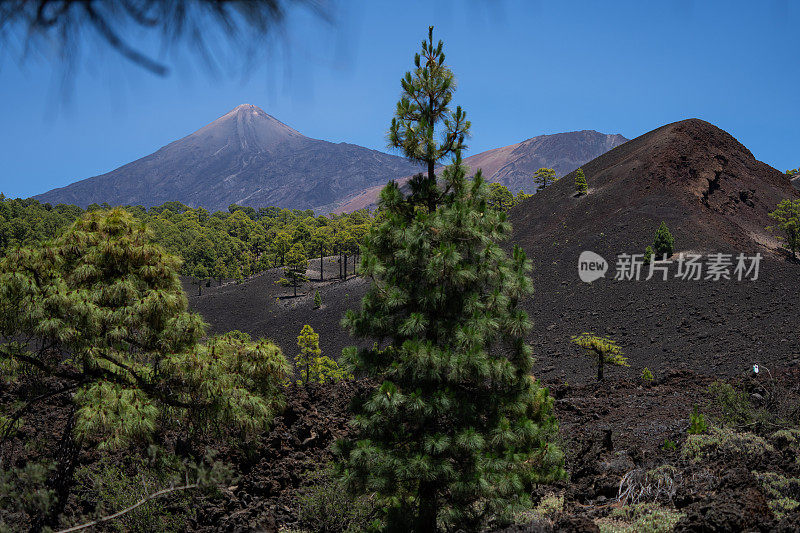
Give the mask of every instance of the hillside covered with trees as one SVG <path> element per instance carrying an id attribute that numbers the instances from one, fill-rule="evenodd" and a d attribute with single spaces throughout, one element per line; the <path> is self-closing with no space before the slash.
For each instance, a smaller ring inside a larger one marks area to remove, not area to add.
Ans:
<path id="1" fill-rule="evenodd" d="M 317 216 L 310 210 L 294 210 L 275 208 L 255 208 L 232 205 L 229 210 L 210 213 L 202 208 L 192 209 L 178 202 L 170 202 L 147 210 L 140 206 L 127 206 L 126 210 L 137 220 L 149 228 L 153 239 L 167 251 L 184 259 L 179 271 L 183 275 L 202 280 L 242 279 L 268 269 L 285 265 L 292 248 L 306 260 L 333 255 L 350 256 L 357 254 L 365 236 L 374 222 L 375 215 L 365 210 L 343 215 Z M 86 211 L 77 206 L 61 204 L 55 206 L 32 199 L 10 199 L 0 195 L 0 257 L 15 247 L 40 243 L 58 236 L 85 212 L 108 209 L 108 205 L 90 205 Z"/>

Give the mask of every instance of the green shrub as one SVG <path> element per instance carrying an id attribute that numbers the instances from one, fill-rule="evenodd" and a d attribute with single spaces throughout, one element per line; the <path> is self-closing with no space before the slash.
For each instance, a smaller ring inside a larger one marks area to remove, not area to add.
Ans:
<path id="1" fill-rule="evenodd" d="M 768 504 L 778 519 L 782 518 L 785 514 L 793 511 L 800 507 L 800 479 L 796 478 L 788 478 L 773 472 L 752 472 L 760 483 L 768 500 Z"/>
<path id="2" fill-rule="evenodd" d="M 612 511 L 609 516 L 596 521 L 601 533 L 636 533 L 640 532 L 657 533 L 666 533 L 673 530 L 678 521 L 683 517 L 682 513 L 656 504 L 648 503 L 620 507 Z"/>
<path id="3" fill-rule="evenodd" d="M 319 291 L 315 291 L 314 302 L 314 306 L 315 310 L 320 308 L 322 304 L 322 300 L 321 295 Z"/>
<path id="4" fill-rule="evenodd" d="M 668 258 L 674 253 L 674 239 L 665 223 L 662 221 L 655 235 L 653 246 L 653 250 L 655 254 L 656 259 L 662 259 L 665 254 Z"/>
<path id="5" fill-rule="evenodd" d="M 103 530 L 152 532 L 185 531 L 189 529 L 187 521 L 193 518 L 196 509 L 192 506 L 192 496 L 200 491 L 208 495 L 216 494 L 220 485 L 230 483 L 233 479 L 233 471 L 229 464 L 217 460 L 215 451 L 209 450 L 203 458 L 197 462 L 181 459 L 152 444 L 147 451 L 147 457 L 125 455 L 112 459 L 104 457 L 99 461 L 77 469 L 75 474 L 76 486 L 80 500 L 94 503 L 94 508 L 88 509 L 89 515 L 71 517 L 66 525 L 84 524 L 96 519 L 110 516 L 121 511 L 125 512 L 107 522 Z M 143 500 L 148 500 L 133 508 Z"/>
<path id="6" fill-rule="evenodd" d="M 519 524 L 528 524 L 535 521 L 544 520 L 552 524 L 563 510 L 564 504 L 564 493 L 547 493 L 534 508 L 529 510 L 518 513 L 514 518 L 514 523 Z"/>
<path id="7" fill-rule="evenodd" d="M 46 486 L 47 480 L 54 468 L 54 463 L 31 461 L 20 467 L 8 467 L 4 465 L 0 470 L 0 532 L 19 530 L 11 527 L 12 524 L 20 524 L 25 522 L 29 519 L 47 512 L 55 501 L 55 494 L 53 489 Z"/>
<path id="8" fill-rule="evenodd" d="M 705 417 L 699 411 L 697 405 L 695 405 L 691 414 L 690 419 L 690 426 L 688 432 L 691 435 L 696 435 L 704 433 L 709 429 L 705 421 Z"/>
<path id="9" fill-rule="evenodd" d="M 675 451 L 677 448 L 677 444 L 673 441 L 669 439 L 665 439 L 664 443 L 662 445 L 662 449 L 665 451 Z"/>
<path id="10" fill-rule="evenodd" d="M 642 372 L 641 377 L 642 381 L 643 381 L 648 384 L 652 383 L 652 382 L 654 378 L 652 372 L 648 369 L 650 368 L 645 367 Z"/>
<path id="11" fill-rule="evenodd" d="M 312 471 L 303 478 L 309 485 L 304 489 L 299 497 L 299 505 L 298 518 L 301 529 L 310 532 L 343 533 L 353 533 L 377 527 L 378 524 L 373 524 L 376 514 L 373 500 L 368 496 L 353 497 L 349 494 L 342 482 L 326 469 Z"/>
<path id="12" fill-rule="evenodd" d="M 712 396 L 712 404 L 718 407 L 721 413 L 721 420 L 724 424 L 734 426 L 745 425 L 753 422 L 753 408 L 746 393 L 735 388 L 726 382 L 716 381 L 710 385 L 709 389 Z"/>
<path id="13" fill-rule="evenodd" d="M 782 519 L 787 514 L 796 511 L 800 506 L 800 502 L 794 499 L 788 498 L 780 498 L 773 500 L 769 500 L 768 505 L 778 519 Z"/>
<path id="14" fill-rule="evenodd" d="M 793 451 L 798 454 L 800 454 L 800 429 L 789 428 L 791 429 L 782 429 L 775 432 L 770 435 L 769 439 L 779 450 L 787 449 Z"/>
<path id="15" fill-rule="evenodd" d="M 95 515 L 106 516 L 126 508 L 152 493 L 169 486 L 170 482 L 165 475 L 146 465 L 142 462 L 134 466 L 135 475 L 130 477 L 118 466 L 103 458 L 98 464 L 78 470 L 77 476 L 86 500 L 95 502 Z M 191 495 L 185 492 L 179 492 L 167 497 L 151 500 L 131 511 L 107 523 L 110 530 L 122 532 L 171 532 L 187 530 L 187 521 L 194 516 L 195 511 L 191 505 Z"/>
<path id="16" fill-rule="evenodd" d="M 683 456 L 694 461 L 698 461 L 708 458 L 730 456 L 732 455 L 754 459 L 760 459 L 767 453 L 771 453 L 775 451 L 774 447 L 763 438 L 750 432 L 738 433 L 731 429 L 712 426 L 708 430 L 708 434 L 695 434 L 689 435 L 682 451 Z"/>
<path id="17" fill-rule="evenodd" d="M 643 260 L 645 264 L 649 264 L 653 259 L 653 249 L 652 247 L 648 245 L 645 249 L 645 254 L 644 252 Z"/>

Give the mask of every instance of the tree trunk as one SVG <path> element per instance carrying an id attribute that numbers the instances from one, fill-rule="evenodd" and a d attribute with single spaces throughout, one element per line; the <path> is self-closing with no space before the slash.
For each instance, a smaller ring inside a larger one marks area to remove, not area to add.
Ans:
<path id="1" fill-rule="evenodd" d="M 436 181 L 435 177 L 434 170 L 435 161 L 431 160 L 432 161 L 428 161 L 428 177 L 430 182 L 429 187 L 430 185 L 428 202 L 429 212 L 432 212 L 436 210 L 436 199 L 434 195 L 433 196 L 433 191 L 436 190 Z"/>
<path id="2" fill-rule="evenodd" d="M 59 524 L 59 517 L 64 510 L 74 483 L 74 473 L 81 447 L 80 443 L 74 439 L 73 432 L 75 421 L 74 406 L 70 411 L 69 417 L 65 426 L 55 457 L 57 464 L 56 471 L 48 478 L 47 486 L 53 489 L 55 501 L 48 511 L 41 514 L 32 520 L 30 531 L 34 533 L 40 533 L 45 527 L 56 528 Z"/>
<path id="3" fill-rule="evenodd" d="M 437 518 L 438 510 L 435 487 L 430 483 L 421 481 L 419 487 L 419 499 L 418 512 L 415 530 L 418 533 L 433 533 L 437 531 Z"/>
<path id="4" fill-rule="evenodd" d="M 347 280 L 346 279 L 347 273 L 347 269 L 348 257 L 346 251 L 343 255 L 343 267 L 344 275 L 343 279 Z"/>

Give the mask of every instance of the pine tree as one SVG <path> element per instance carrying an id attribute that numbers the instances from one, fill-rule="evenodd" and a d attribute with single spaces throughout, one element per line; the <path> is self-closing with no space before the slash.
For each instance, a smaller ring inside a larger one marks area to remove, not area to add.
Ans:
<path id="1" fill-rule="evenodd" d="M 61 442 L 70 442 L 71 457 L 82 443 L 95 443 L 101 447 L 117 448 L 133 442 L 147 441 L 158 431 L 171 427 L 181 430 L 202 431 L 232 427 L 246 435 L 264 430 L 281 404 L 281 387 L 289 368 L 278 347 L 265 341 L 251 342 L 224 336 L 199 345 L 205 327 L 199 315 L 187 311 L 187 301 L 178 276 L 179 260 L 152 243 L 150 231 L 124 210 L 94 210 L 84 215 L 59 238 L 43 245 L 15 249 L 0 261 L 0 358 L 33 369 L 43 378 L 57 378 L 62 384 L 61 393 L 72 393 L 73 410 Z M 41 526 L 53 522 L 67 500 L 75 461 L 57 456 L 59 464 L 51 484 L 61 491 L 48 519 L 37 523 Z M 15 423 L 13 415 L 0 430 L 2 439 Z M 16 413 L 32 407 L 29 403 Z"/>
<path id="2" fill-rule="evenodd" d="M 346 372 L 337 362 L 322 354 L 319 344 L 319 336 L 310 325 L 305 325 L 298 337 L 298 344 L 300 351 L 295 358 L 296 368 L 300 369 L 300 379 L 297 384 L 338 382 L 344 379 L 352 379 L 353 376 Z"/>
<path id="3" fill-rule="evenodd" d="M 588 187 L 586 178 L 582 168 L 578 168 L 576 172 L 575 179 L 575 189 L 577 194 L 580 195 L 586 194 L 588 191 Z"/>
<path id="4" fill-rule="evenodd" d="M 545 189 L 556 181 L 556 170 L 542 167 L 535 172 L 533 178 L 538 190 L 539 189 Z"/>
<path id="5" fill-rule="evenodd" d="M 332 238 L 331 229 L 327 226 L 323 226 L 316 229 L 313 236 L 313 242 L 315 249 L 319 251 L 320 271 L 320 281 L 324 281 L 324 266 L 323 262 L 325 254 L 331 247 Z"/>
<path id="6" fill-rule="evenodd" d="M 584 333 L 572 337 L 572 342 L 578 346 L 584 349 L 589 353 L 597 357 L 597 380 L 602 381 L 604 377 L 604 365 L 607 363 L 619 366 L 629 366 L 627 359 L 623 356 L 623 352 L 616 342 L 608 338 L 595 335 L 591 333 Z"/>
<path id="7" fill-rule="evenodd" d="M 783 199 L 777 206 L 776 210 L 768 214 L 776 221 L 776 226 L 771 226 L 767 228 L 773 231 L 778 230 L 783 231 L 784 236 L 780 238 L 784 241 L 785 248 L 791 252 L 793 258 L 796 258 L 798 249 L 800 249 L 800 199 Z"/>
<path id="8" fill-rule="evenodd" d="M 221 257 L 217 257 L 215 261 L 213 273 L 213 277 L 217 280 L 218 284 L 221 285 L 224 278 L 228 275 L 228 271 L 226 265 Z"/>
<path id="9" fill-rule="evenodd" d="M 469 182 L 461 158 L 461 140 L 452 139 L 454 161 L 442 174 L 442 186 L 419 179 L 407 198 L 393 181 L 381 192 L 379 204 L 382 221 L 365 240 L 361 271 L 374 280 L 359 312 L 349 311 L 342 322 L 357 339 L 382 339 L 384 344 L 342 352 L 346 367 L 352 374 L 369 377 L 378 385 L 354 404 L 357 437 L 337 443 L 340 473 L 350 490 L 358 494 L 375 493 L 389 531 L 434 532 L 440 528 L 476 530 L 491 517 L 501 521 L 527 504 L 532 484 L 563 477 L 563 454 L 552 441 L 557 431 L 550 395 L 530 375 L 532 364 L 531 348 L 523 338 L 530 325 L 526 313 L 517 307 L 520 299 L 531 294 L 530 262 L 517 246 L 509 259 L 498 243 L 508 237 L 511 229 L 504 212 L 487 207 L 488 187 L 480 172 Z M 424 66 L 417 55 L 415 75 L 407 74 L 403 88 L 445 86 L 451 92 L 453 76 L 444 65 L 441 42 L 434 48 L 431 34 L 423 46 Z M 406 118 L 409 104 L 404 95 L 392 131 L 402 119 L 407 130 L 433 132 L 432 115 L 419 112 L 416 124 Z M 467 133 L 461 109 L 444 129 Z M 450 99 L 450 93 L 439 92 L 430 109 L 442 110 Z M 440 151 L 426 151 L 432 162 Z M 433 72 L 442 83 L 430 81 Z"/>
<path id="10" fill-rule="evenodd" d="M 288 233 L 284 231 L 280 231 L 275 237 L 273 244 L 276 254 L 281 266 L 285 266 L 285 261 L 286 255 L 289 250 L 291 246 L 291 239 Z"/>
<path id="11" fill-rule="evenodd" d="M 319 347 L 319 336 L 310 325 L 304 325 L 298 338 L 298 346 L 301 350 L 295 358 L 296 367 L 305 373 L 305 377 L 304 382 L 309 382 L 311 375 L 311 369 L 315 359 L 321 355 L 321 350 Z"/>
<path id="12" fill-rule="evenodd" d="M 407 73 L 401 81 L 402 94 L 389 130 L 390 145 L 403 151 L 406 157 L 427 167 L 427 175 L 417 174 L 409 182 L 413 197 L 430 210 L 434 210 L 442 195 L 449 192 L 447 188 L 443 191 L 438 189 L 434 170 L 436 163 L 467 147 L 463 142 L 469 131 L 470 123 L 459 105 L 453 113 L 449 108 L 455 88 L 455 79 L 453 73 L 445 64 L 445 55 L 442 50 L 443 44 L 440 40 L 436 46 L 433 42 L 433 26 L 430 26 L 427 41 L 422 41 L 422 52 L 415 55 L 415 70 Z M 437 143 L 437 133 L 441 133 L 442 142 Z M 440 122 L 443 127 L 437 132 Z"/>
<path id="13" fill-rule="evenodd" d="M 291 283 L 294 289 L 294 296 L 297 297 L 297 287 L 299 282 L 306 281 L 306 273 L 308 266 L 308 260 L 303 247 L 300 243 L 295 243 L 290 249 L 286 255 L 286 262 L 284 270 L 285 275 Z"/>
<path id="14" fill-rule="evenodd" d="M 669 257 L 674 253 L 674 239 L 665 223 L 662 221 L 655 235 L 652 249 L 656 259 L 661 260 L 664 256 Z"/>
<path id="15" fill-rule="evenodd" d="M 514 203 L 514 197 L 503 184 L 495 183 L 491 183 L 489 186 L 489 193 L 488 204 L 495 209 L 506 210 L 510 209 Z"/>

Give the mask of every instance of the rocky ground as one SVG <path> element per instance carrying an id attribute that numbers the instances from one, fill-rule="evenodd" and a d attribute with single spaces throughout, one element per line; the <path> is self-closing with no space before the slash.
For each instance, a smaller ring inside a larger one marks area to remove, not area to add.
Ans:
<path id="1" fill-rule="evenodd" d="M 605 382 L 576 385 L 547 382 L 555 399 L 555 411 L 560 423 L 561 444 L 566 452 L 569 481 L 536 489 L 538 500 L 559 499 L 557 509 L 519 518 L 521 524 L 504 531 L 589 530 L 629 524 L 633 498 L 654 480 L 646 481 L 647 472 L 665 472 L 663 492 L 641 495 L 641 502 L 667 512 L 678 531 L 793 531 L 800 526 L 800 513 L 787 513 L 779 519 L 768 503 L 775 498 L 758 478 L 769 471 L 790 480 L 800 477 L 796 446 L 775 436 L 772 427 L 748 428 L 767 437 L 765 448 L 740 454 L 724 446 L 696 462 L 686 455 L 689 421 L 693 405 L 698 405 L 712 425 L 721 418 L 720 405 L 713 402 L 709 387 L 715 378 L 683 369 L 665 373 L 650 383 L 635 379 L 612 379 Z M 288 387 L 286 411 L 276 419 L 272 430 L 242 447 L 230 448 L 223 442 L 194 443 L 199 448 L 214 446 L 239 472 L 238 478 L 215 494 L 193 495 L 189 504 L 195 511 L 187 526 L 192 531 L 273 531 L 298 525 L 298 496 L 304 492 L 308 474 L 323 469 L 331 459 L 330 444 L 349 433 L 347 405 L 353 394 L 369 385 L 347 382 L 332 386 Z M 741 376 L 730 381 L 752 398 L 754 410 L 760 405 L 787 418 L 797 417 L 800 398 L 800 369 L 776 369 L 780 378 Z M 57 399 L 32 415 L 13 443 L 15 463 L 32 457 L 23 442 L 41 442 L 43 450 L 54 446 L 66 418 L 67 404 Z M 81 500 L 88 494 L 77 490 L 67 508 L 72 512 L 91 512 L 93 502 Z M 85 450 L 79 458 L 79 467 L 95 464 L 99 457 L 97 451 Z M 5 388 L 0 393 L 4 402 L 23 391 Z M 115 455 L 114 460 L 123 466 L 129 458 Z M 640 482 L 623 483 L 623 478 Z"/>

